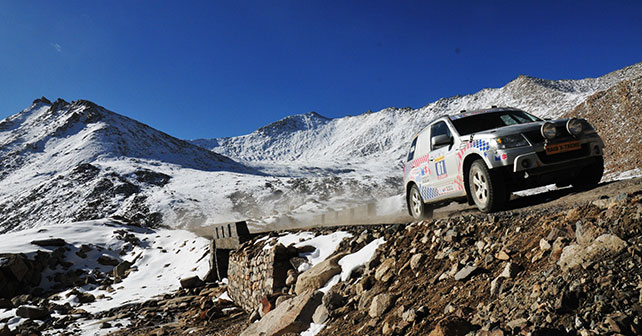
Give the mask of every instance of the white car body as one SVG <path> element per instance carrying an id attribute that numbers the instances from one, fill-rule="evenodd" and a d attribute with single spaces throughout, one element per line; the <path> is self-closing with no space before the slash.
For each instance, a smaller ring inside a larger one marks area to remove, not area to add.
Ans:
<path id="1" fill-rule="evenodd" d="M 476 160 L 482 160 L 491 173 L 505 180 L 508 192 L 516 191 L 553 183 L 563 184 L 578 178 L 576 172 L 580 168 L 602 160 L 604 143 L 589 123 L 582 119 L 574 119 L 582 124 L 583 130 L 580 135 L 571 135 L 570 131 L 562 132 L 554 139 L 545 139 L 541 130 L 544 123 L 553 124 L 559 132 L 564 124 L 568 126 L 569 119 L 554 121 L 545 121 L 514 108 L 493 108 L 484 110 L 478 110 L 437 118 L 413 138 L 404 167 L 404 184 L 408 196 L 412 186 L 417 185 L 424 203 L 437 205 L 455 200 L 472 202 L 468 174 L 471 164 Z M 468 134 L 471 129 L 485 127 L 473 124 L 477 120 L 493 120 L 498 118 L 512 122 L 511 117 L 515 118 L 516 124 L 485 129 Z M 432 142 L 435 137 L 445 133 L 450 137 L 450 143 L 436 147 Z M 507 143 L 501 144 L 501 138 L 513 141 L 520 146 L 503 148 Z M 523 121 L 527 117 L 533 120 Z"/>

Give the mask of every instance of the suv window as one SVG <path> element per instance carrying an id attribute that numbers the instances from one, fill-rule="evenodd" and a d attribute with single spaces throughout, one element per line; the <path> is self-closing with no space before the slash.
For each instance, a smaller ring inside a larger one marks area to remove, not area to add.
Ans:
<path id="1" fill-rule="evenodd" d="M 431 126 L 431 139 L 439 135 L 446 135 L 450 137 L 452 136 L 451 132 L 449 128 L 445 122 L 441 121 Z M 431 148 L 434 149 L 436 148 Z"/>
<path id="2" fill-rule="evenodd" d="M 510 125 L 527 123 L 542 120 L 534 116 L 523 111 L 519 111 L 505 111 L 485 113 L 478 114 L 458 119 L 451 120 L 458 133 L 463 136 L 483 131 Z"/>
<path id="3" fill-rule="evenodd" d="M 408 162 L 412 160 L 413 160 L 414 154 L 416 147 L 416 145 L 418 137 L 415 137 L 415 138 L 412 143 L 408 154 L 407 161 Z"/>

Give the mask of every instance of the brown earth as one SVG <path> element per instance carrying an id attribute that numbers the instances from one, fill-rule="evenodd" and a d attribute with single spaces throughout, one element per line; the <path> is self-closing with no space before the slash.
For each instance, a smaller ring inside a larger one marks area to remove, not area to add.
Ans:
<path id="1" fill-rule="evenodd" d="M 579 117 L 587 119 L 595 128 L 603 139 L 606 145 L 604 154 L 607 172 L 621 172 L 642 167 L 642 139 L 641 135 L 642 123 L 642 76 L 634 79 L 621 82 L 607 90 L 596 93 L 588 98 L 585 102 L 580 104 L 571 111 L 565 114 L 564 117 Z"/>

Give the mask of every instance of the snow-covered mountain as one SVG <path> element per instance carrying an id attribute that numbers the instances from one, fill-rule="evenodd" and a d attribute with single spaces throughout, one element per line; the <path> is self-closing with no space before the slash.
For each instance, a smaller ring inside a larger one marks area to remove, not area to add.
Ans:
<path id="1" fill-rule="evenodd" d="M 518 107 L 543 117 L 557 117 L 569 112 L 600 92 L 608 91 L 617 96 L 618 91 L 610 89 L 626 81 L 634 81 L 642 76 L 642 62 L 598 78 L 553 81 L 521 76 L 501 88 L 482 90 L 474 94 L 441 99 L 418 109 L 394 108 L 336 119 L 328 119 L 314 112 L 287 117 L 244 136 L 185 142 L 85 100 L 68 103 L 59 99 L 53 103 L 43 98 L 35 100 L 30 107 L 0 122 L 0 233 L 72 221 L 89 220 L 115 216 L 147 224 L 163 224 L 174 227 L 201 227 L 217 223 L 252 218 L 272 222 L 282 217 L 300 218 L 397 195 L 402 192 L 400 162 L 406 151 L 409 139 L 436 116 L 493 105 Z M 592 110 L 588 118 L 593 118 L 599 111 Z M 638 96 L 637 88 L 628 94 Z"/>
<path id="2" fill-rule="evenodd" d="M 146 200 L 152 193 L 157 192 L 179 175 L 170 173 L 183 171 L 222 172 L 229 174 L 260 174 L 256 171 L 228 158 L 175 138 L 133 120 L 109 111 L 89 101 L 81 100 L 71 103 L 59 99 L 54 104 L 42 97 L 34 101 L 30 107 L 0 122 L 0 232 L 76 220 L 94 219 L 116 214 L 131 217 L 147 217 L 150 213 Z M 162 211 L 154 216 L 160 220 Z"/>
<path id="3" fill-rule="evenodd" d="M 642 62 L 596 78 L 577 80 L 545 80 L 522 75 L 501 88 L 483 90 L 471 95 L 444 98 L 418 109 L 390 108 L 377 112 L 329 120 L 315 113 L 291 116 L 246 135 L 237 137 L 206 140 L 195 140 L 191 142 L 245 163 L 262 166 L 277 174 L 280 169 L 290 174 L 297 172 L 292 167 L 302 168 L 299 172 L 305 175 L 310 168 L 317 167 L 331 175 L 341 172 L 357 171 L 376 175 L 381 171 L 386 175 L 396 171 L 411 137 L 422 129 L 431 120 L 441 115 L 457 113 L 465 109 L 487 108 L 493 105 L 518 107 L 544 118 L 556 118 L 571 110 L 597 92 L 608 89 L 624 80 L 642 76 Z M 271 132 L 264 132 L 267 127 Z"/>
<path id="4" fill-rule="evenodd" d="M 34 101 L 30 107 L 0 122 L 0 233 L 73 221 L 83 221 L 115 216 L 143 224 L 163 224 L 174 227 L 200 227 L 218 223 L 252 218 L 306 215 L 310 211 L 319 211 L 338 204 L 352 203 L 356 199 L 372 199 L 380 194 L 378 190 L 395 189 L 391 184 L 361 183 L 348 175 L 340 179 L 333 176 L 275 176 L 266 175 L 261 170 L 232 160 L 224 156 L 175 138 L 85 100 L 68 103 L 60 99 L 53 103 L 43 98 Z M 278 127 L 265 127 L 263 133 L 276 135 L 276 130 L 285 127 L 293 130 L 318 127 L 324 119 L 311 114 L 309 119 L 290 118 Z"/>

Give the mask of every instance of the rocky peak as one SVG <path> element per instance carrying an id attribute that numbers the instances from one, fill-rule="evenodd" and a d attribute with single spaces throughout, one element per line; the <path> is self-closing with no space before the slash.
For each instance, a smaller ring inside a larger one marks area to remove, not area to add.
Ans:
<path id="1" fill-rule="evenodd" d="M 331 120 L 313 111 L 303 114 L 298 114 L 289 116 L 258 129 L 256 132 L 265 135 L 278 135 L 282 133 L 292 133 L 298 131 L 313 129 L 325 124 Z"/>
<path id="2" fill-rule="evenodd" d="M 41 98 L 38 98 L 33 101 L 32 104 L 44 104 L 51 105 L 52 103 L 46 97 L 42 96 Z"/>
<path id="3" fill-rule="evenodd" d="M 68 102 L 61 98 L 58 98 L 51 106 L 50 110 L 53 111 L 61 110 L 62 109 L 68 106 L 69 104 Z"/>

